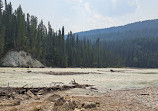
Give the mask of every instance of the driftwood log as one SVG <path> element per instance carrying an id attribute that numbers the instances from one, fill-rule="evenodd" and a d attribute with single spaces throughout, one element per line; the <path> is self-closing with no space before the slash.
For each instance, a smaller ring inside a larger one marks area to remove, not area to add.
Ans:
<path id="1" fill-rule="evenodd" d="M 22 87 L 0 87 L 0 97 L 6 96 L 6 97 L 10 96 L 9 97 L 11 96 L 13 92 L 19 94 L 26 94 L 26 93 L 31 91 L 34 95 L 38 95 L 39 94 L 41 95 L 55 91 L 62 91 L 71 89 L 76 88 L 84 88 L 92 86 L 93 85 L 87 85 L 89 84 L 83 85 L 77 83 L 75 84 L 68 86 L 70 85 L 63 85 L 61 86 L 59 85 L 51 87 L 44 87 L 30 88 L 28 87 L 26 88 L 27 85 L 25 85 Z"/>

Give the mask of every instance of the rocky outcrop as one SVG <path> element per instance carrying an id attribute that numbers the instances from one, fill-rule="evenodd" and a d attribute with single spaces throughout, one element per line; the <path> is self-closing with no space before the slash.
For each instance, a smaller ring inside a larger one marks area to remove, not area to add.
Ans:
<path id="1" fill-rule="evenodd" d="M 31 55 L 23 51 L 18 51 L 20 52 L 16 51 L 10 51 L 2 58 L 1 63 L 1 65 L 5 67 L 26 67 L 37 68 L 41 68 L 45 66 L 37 60 L 32 58 Z"/>

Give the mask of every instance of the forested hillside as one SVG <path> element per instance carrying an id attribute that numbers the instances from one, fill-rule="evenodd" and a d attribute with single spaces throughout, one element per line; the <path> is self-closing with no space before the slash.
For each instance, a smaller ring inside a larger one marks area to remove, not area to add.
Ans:
<path id="1" fill-rule="evenodd" d="M 110 39 L 110 41 L 115 40 L 132 39 L 137 38 L 145 38 L 143 37 L 149 38 L 154 37 L 158 37 L 158 20 L 149 20 L 145 21 L 139 22 L 129 24 L 124 26 L 114 27 L 103 29 L 99 29 L 88 31 L 76 33 L 77 34 L 79 35 L 79 39 L 83 39 L 86 38 L 91 40 L 94 41 L 98 38 L 100 38 L 101 42 L 103 40 L 109 41 Z"/>
<path id="2" fill-rule="evenodd" d="M 146 37 L 142 38 L 128 39 L 114 41 L 108 42 L 107 41 L 107 46 L 109 49 L 111 51 L 117 55 L 119 55 L 122 59 L 127 67 L 136 67 L 157 68 L 158 66 L 158 37 L 154 38 L 147 38 Z"/>
<path id="3" fill-rule="evenodd" d="M 134 23 L 123 26 L 118 27 L 114 27 L 105 29 L 100 29 L 82 32 L 81 32 L 75 34 L 79 36 L 79 39 L 88 39 L 92 41 L 92 42 L 99 38 L 102 44 L 106 44 L 107 49 L 114 53 L 115 54 L 120 57 L 124 64 L 124 66 L 131 67 L 140 67 L 157 68 L 158 66 L 158 20 L 146 20 L 148 21 L 138 22 Z"/>
<path id="4" fill-rule="evenodd" d="M 91 41 L 86 39 L 80 40 L 72 34 L 72 32 L 69 33 L 67 38 L 65 41 L 64 34 L 64 28 L 63 26 L 62 30 L 55 31 L 53 30 L 50 23 L 48 23 L 48 30 L 41 19 L 41 23 L 38 23 L 38 18 L 35 16 L 30 15 L 29 13 L 25 14 L 20 6 L 14 11 L 10 2 L 8 4 L 6 0 L 4 4 L 4 9 L 3 6 L 2 0 L 0 0 L 0 58 L 2 58 L 4 54 L 8 52 L 10 50 L 16 50 L 18 51 L 23 50 L 32 54 L 33 57 L 39 60 L 44 64 L 47 66 L 56 67 L 114 67 L 114 66 L 118 67 L 122 65 L 122 62 L 118 56 L 107 50 L 106 45 L 107 44 L 101 44 L 99 39 L 96 40 L 95 44 L 93 43 L 92 45 Z"/>
<path id="5" fill-rule="evenodd" d="M 25 14 L 20 6 L 15 10 L 12 9 L 12 5 L 6 1 L 4 3 L 0 0 L 0 59 L 10 50 L 14 50 L 19 51 L 23 50 L 31 54 L 35 58 L 39 60 L 47 66 L 54 67 L 124 67 L 151 67 L 155 68 L 158 67 L 158 20 L 153 20 L 135 23 L 124 26 L 119 27 L 115 27 L 107 29 L 100 29 L 92 31 L 77 33 L 74 34 L 70 31 L 66 38 L 65 37 L 64 27 L 60 30 L 54 31 L 51 26 L 50 22 L 48 22 L 48 29 L 45 25 L 42 20 L 38 23 L 39 19 L 35 16 L 29 14 L 29 13 Z"/>

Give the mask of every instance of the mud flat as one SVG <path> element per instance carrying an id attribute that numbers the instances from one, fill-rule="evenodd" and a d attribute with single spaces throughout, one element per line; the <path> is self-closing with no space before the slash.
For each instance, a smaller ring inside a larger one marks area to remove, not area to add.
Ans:
<path id="1" fill-rule="evenodd" d="M 146 88 L 144 87 L 157 86 L 158 84 L 158 69 L 141 69 L 121 68 L 81 68 L 32 68 L 0 68 L 0 87 L 7 87 L 9 83 L 10 88 L 11 87 L 22 87 L 27 84 L 27 87 L 50 87 L 57 83 L 62 83 L 67 85 L 69 84 L 71 80 L 75 79 L 77 83 L 84 84 L 95 85 L 93 86 L 99 90 L 97 91 L 104 93 L 110 90 L 116 90 L 133 89 Z M 112 69 L 115 72 L 111 72 Z"/>
<path id="2" fill-rule="evenodd" d="M 158 109 L 158 74 L 158 69 L 132 69 L 128 68 L 120 69 L 107 68 L 97 69 L 90 68 L 88 69 L 72 68 L 68 68 L 64 69 L 58 68 L 53 69 L 51 68 L 36 69 L 22 68 L 0 68 L 0 96 L 0 110 L 5 111 L 34 111 L 38 110 L 45 111 L 80 111 L 138 111 L 157 111 Z M 95 86 L 83 87 L 74 87 L 68 83 L 73 80 L 83 85 L 86 84 L 93 85 Z M 68 85 L 67 89 L 63 90 L 54 90 L 55 85 L 56 86 L 62 88 L 63 84 Z M 20 93 L 14 89 L 17 87 L 23 87 L 25 90 Z M 44 88 L 47 92 L 42 92 Z M 10 92 L 6 95 L 5 91 Z M 68 73 L 71 72 L 71 74 Z"/>

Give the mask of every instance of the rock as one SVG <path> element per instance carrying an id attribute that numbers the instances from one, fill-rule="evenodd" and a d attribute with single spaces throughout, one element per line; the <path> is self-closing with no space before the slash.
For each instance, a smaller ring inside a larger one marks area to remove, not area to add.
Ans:
<path id="1" fill-rule="evenodd" d="M 114 70 L 110 69 L 111 72 L 116 72 Z"/>
<path id="2" fill-rule="evenodd" d="M 2 59 L 1 61 L 2 65 L 2 66 L 7 67 L 28 67 L 37 68 L 41 68 L 45 66 L 37 60 L 32 58 L 31 55 L 23 51 L 18 51 L 20 52 L 14 51 L 9 51 Z"/>
<path id="3" fill-rule="evenodd" d="M 62 105 L 67 101 L 62 97 L 58 99 L 57 99 L 54 105 L 53 111 L 64 111 L 62 109 Z"/>
<path id="4" fill-rule="evenodd" d="M 31 73 L 33 71 L 28 71 L 26 72 Z"/>
<path id="5" fill-rule="evenodd" d="M 82 104 L 82 107 L 86 109 L 96 108 L 98 104 L 99 103 L 90 102 L 86 102 Z"/>
<path id="6" fill-rule="evenodd" d="M 61 106 L 67 101 L 62 97 L 58 99 L 57 99 L 54 105 L 55 106 Z"/>
<path id="7" fill-rule="evenodd" d="M 77 106 L 77 105 L 75 101 L 69 101 L 71 100 L 67 101 L 63 104 L 62 109 L 66 110 L 64 111 L 74 110 Z"/>
<path id="8" fill-rule="evenodd" d="M 74 101 L 70 100 L 66 100 L 62 98 L 61 98 L 57 100 L 54 105 L 53 111 L 74 111 L 77 106 L 77 103 Z"/>
<path id="9" fill-rule="evenodd" d="M 46 101 L 53 102 L 57 101 L 60 97 L 61 99 L 61 96 L 56 94 L 54 94 L 52 95 L 46 99 Z"/>

